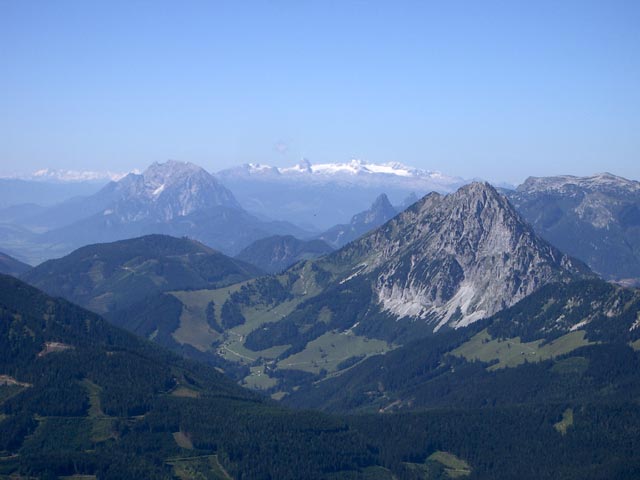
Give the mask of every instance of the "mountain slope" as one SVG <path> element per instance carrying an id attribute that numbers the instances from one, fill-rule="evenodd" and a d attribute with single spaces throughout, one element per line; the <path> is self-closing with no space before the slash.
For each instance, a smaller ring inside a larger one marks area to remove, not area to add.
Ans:
<path id="1" fill-rule="evenodd" d="M 93 195 L 82 197 L 74 197 L 23 219 L 22 223 L 38 231 L 56 229 L 76 223 L 95 215 L 107 216 L 110 223 L 122 223 L 141 222 L 162 223 L 201 209 L 220 206 L 241 209 L 230 191 L 221 185 L 214 177 L 198 166 L 186 162 L 168 161 L 162 164 L 156 162 L 150 166 L 141 174 L 131 173 L 116 181 L 110 182 Z"/>
<path id="2" fill-rule="evenodd" d="M 239 205 L 229 190 L 222 186 L 214 177 L 198 166 L 187 162 L 170 161 L 161 164 L 157 162 L 148 167 L 142 174 L 131 173 L 116 181 L 110 182 L 93 195 L 82 197 L 74 197 L 23 219 L 23 224 L 39 231 L 60 228 L 98 214 L 110 217 L 112 223 L 126 223 L 134 221 L 165 222 L 179 216 L 183 216 L 200 209 L 221 206 L 239 209 Z"/>
<path id="3" fill-rule="evenodd" d="M 398 213 L 389 201 L 385 194 L 381 194 L 376 199 L 369 209 L 353 216 L 349 224 L 337 225 L 323 233 L 319 238 L 336 248 L 341 247 L 383 224 L 392 218 Z"/>
<path id="4" fill-rule="evenodd" d="M 272 405 L 234 385 L 213 369 L 185 361 L 104 322 L 100 317 L 59 299 L 53 299 L 14 278 L 0 275 L 0 443 L 2 473 L 42 478 L 64 475 L 93 475 L 106 479 L 129 478 L 170 479 L 188 470 L 208 478 L 284 478 L 349 478 L 377 462 L 375 455 L 366 445 L 363 437 L 340 420 L 318 414 L 292 412 Z"/>
<path id="5" fill-rule="evenodd" d="M 61 257 L 84 245 L 126 239 L 155 233 L 177 236 L 189 236 L 231 255 L 235 254 L 255 240 L 276 234 L 308 235 L 304 230 L 286 222 L 261 220 L 243 210 L 230 192 L 215 177 L 194 164 L 172 161 L 163 164 L 155 163 L 141 174 L 130 174 L 116 182 L 111 182 L 93 196 L 72 199 L 17 222 L 21 229 L 10 235 L 0 235 L 0 245 L 36 264 L 50 258 Z"/>
<path id="6" fill-rule="evenodd" d="M 489 315 L 516 302 L 544 284 L 589 272 L 582 264 L 568 257 L 538 237 L 520 217 L 506 199 L 488 184 L 473 183 L 447 196 L 432 193 L 381 227 L 328 257 L 318 264 L 326 269 L 348 268 L 340 277 L 341 286 L 364 277 L 371 286 L 374 302 L 396 317 L 417 317 L 425 319 L 439 328 L 447 324 L 457 328 Z"/>
<path id="7" fill-rule="evenodd" d="M 375 273 L 374 291 L 383 309 L 399 316 L 432 317 L 439 327 L 448 323 L 454 326 L 463 326 L 512 304 L 546 283 L 584 272 L 584 267 L 541 240 L 519 216 L 505 198 L 500 195 L 489 184 L 476 183 L 463 187 L 454 194 L 443 197 L 437 194 L 432 194 L 365 238 L 348 246 L 336 254 L 334 261 L 347 260 L 366 265 L 359 274 Z"/>
<path id="8" fill-rule="evenodd" d="M 469 408 L 439 408 L 420 413 L 335 417 L 308 411 L 292 411 L 275 406 L 228 382 L 215 370 L 196 363 L 187 362 L 105 323 L 97 316 L 59 299 L 53 299 L 12 277 L 0 276 L 0 467 L 3 475 L 43 478 L 66 476 L 94 476 L 101 479 L 138 478 L 156 479 L 183 478 L 215 478 L 344 479 L 365 478 L 411 480 L 417 478 L 449 479 L 452 473 L 472 474 L 474 478 L 567 479 L 634 478 L 640 463 L 636 446 L 640 415 L 636 402 L 625 401 L 625 392 L 636 399 L 632 382 L 616 395 L 622 379 L 638 373 L 638 355 L 601 349 L 599 355 L 589 354 L 553 365 L 552 372 L 542 370 L 543 376 L 560 375 L 565 382 L 579 374 L 578 380 L 610 378 L 603 390 L 606 396 L 593 403 L 562 399 L 561 403 L 492 405 Z M 515 374 L 502 383 L 503 390 L 524 394 L 531 375 L 513 369 Z M 471 396 L 481 391 L 466 385 Z"/>
<path id="9" fill-rule="evenodd" d="M 33 267 L 16 259 L 4 253 L 0 252 L 0 273 L 9 275 L 18 276 L 24 273 Z"/>
<path id="10" fill-rule="evenodd" d="M 529 178 L 514 191 L 504 191 L 516 208 L 526 220 L 532 224 L 537 233 L 564 251 L 582 260 L 607 280 L 626 280 L 631 284 L 640 282 L 640 183 L 606 173 L 589 177 L 560 176 L 556 177 Z"/>
<path id="11" fill-rule="evenodd" d="M 285 398 L 285 403 L 298 407 L 323 409 L 331 411 L 387 411 L 456 406 L 466 408 L 494 405 L 570 402 L 575 401 L 614 402 L 631 399 L 640 392 L 640 378 L 636 369 L 640 359 L 630 346 L 637 349 L 640 336 L 640 291 L 621 288 L 596 279 L 562 284 L 546 285 L 513 306 L 467 328 L 412 342 L 387 354 L 362 361 L 341 375 L 298 389 Z"/>
<path id="12" fill-rule="evenodd" d="M 143 237 L 111 243 L 91 245 L 83 247 L 60 259 L 47 261 L 24 274 L 23 279 L 54 296 L 60 296 L 99 313 L 105 313 L 128 307 L 160 292 L 172 290 L 219 287 L 246 280 L 261 274 L 260 270 L 244 262 L 232 259 L 193 240 L 159 235 L 150 235 Z"/>
<path id="13" fill-rule="evenodd" d="M 273 236 L 258 240 L 241 251 L 235 258 L 251 264 L 268 273 L 275 273 L 280 272 L 297 262 L 303 260 L 313 259 L 334 251 L 328 244 L 321 240 L 310 240 L 308 241 L 300 240 L 292 236 Z"/>
<path id="14" fill-rule="evenodd" d="M 582 263 L 564 255 L 534 234 L 532 230 L 518 215 L 508 201 L 487 184 L 471 184 L 448 196 L 430 194 L 373 232 L 322 258 L 297 264 L 277 276 L 264 277 L 223 289 L 171 293 L 189 313 L 193 324 L 203 329 L 212 324 L 222 327 L 205 342 L 198 340 L 200 350 L 252 368 L 252 375 L 244 379 L 247 384 L 274 392 L 286 391 L 302 383 L 328 375 L 338 375 L 356 361 L 394 349 L 418 338 L 469 325 L 515 303 L 545 284 L 592 275 Z"/>
<path id="15" fill-rule="evenodd" d="M 187 162 L 168 161 L 162 164 L 155 162 L 140 175 L 130 174 L 110 186 L 119 192 L 118 202 L 104 215 L 114 215 L 124 221 L 133 221 L 143 218 L 159 221 L 168 221 L 174 218 L 186 216 L 191 213 L 206 208 L 217 206 L 240 208 L 232 193 L 219 183 L 217 179 L 200 167 Z"/>
<path id="16" fill-rule="evenodd" d="M 583 264 L 568 257 L 535 235 L 531 227 L 522 220 L 507 200 L 488 184 L 474 182 L 449 195 L 430 194 L 379 228 L 328 256 L 313 262 L 312 267 L 293 267 L 280 282 L 294 284 L 304 278 L 302 297 L 281 319 L 265 324 L 246 335 L 245 346 L 254 351 L 262 351 L 280 345 L 292 345 L 280 358 L 311 348 L 309 344 L 329 332 L 340 332 L 402 344 L 413 338 L 430 334 L 444 328 L 457 328 L 469 325 L 515 303 L 547 283 L 570 280 L 590 273 Z M 256 297 L 249 295 L 245 309 L 255 309 Z M 232 300 L 240 303 L 244 297 L 237 295 Z M 280 360 L 281 366 L 297 362 Z"/>

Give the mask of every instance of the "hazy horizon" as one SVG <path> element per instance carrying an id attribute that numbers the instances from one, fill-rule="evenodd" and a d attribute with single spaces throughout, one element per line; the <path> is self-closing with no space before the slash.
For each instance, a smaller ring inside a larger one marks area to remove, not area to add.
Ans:
<path id="1" fill-rule="evenodd" d="M 172 159 L 195 163 L 213 172 L 245 163 L 261 163 L 286 168 L 307 157 L 312 163 L 344 163 L 355 157 L 371 163 L 395 162 L 448 175 L 516 184 L 528 177 L 567 174 L 585 176 L 605 172 L 640 180 L 640 89 L 640 3 L 625 1 L 585 1 L 518 3 L 484 2 L 429 3 L 423 2 L 204 2 L 34 2 L 0 1 L 0 57 L 6 70 L 0 80 L 0 101 L 4 114 L 0 119 L 0 174 L 29 173 L 42 168 L 124 172 Z"/>
<path id="2" fill-rule="evenodd" d="M 30 180 L 56 183 L 63 182 L 84 182 L 105 183 L 109 181 L 117 181 L 130 173 L 141 174 L 154 163 L 162 164 L 173 159 L 154 162 L 141 168 L 133 168 L 121 171 L 105 170 L 57 169 L 47 167 L 31 171 L 20 171 L 8 172 L 0 171 L 0 179 Z M 579 176 L 590 177 L 602 174 L 611 174 L 632 180 L 639 181 L 637 178 L 625 177 L 613 171 L 605 170 L 584 175 L 577 175 L 572 172 L 568 172 L 551 175 L 528 175 L 515 181 L 510 181 L 499 178 L 475 177 L 462 177 L 450 175 L 446 172 L 436 170 L 429 170 L 433 173 L 439 173 L 452 178 L 458 178 L 466 182 L 475 181 L 487 181 L 495 186 L 508 187 L 516 187 L 530 177 L 561 176 Z M 244 166 L 246 164 L 230 165 L 218 170 L 211 170 L 198 164 L 214 175 L 223 171 Z M 280 169 L 289 169 L 294 167 L 298 164 L 282 165 L 269 165 L 264 163 L 260 166 L 276 167 Z M 331 162 L 338 164 L 347 164 L 352 161 L 360 161 L 366 164 L 373 164 L 360 159 L 352 159 L 344 162 Z M 407 167 L 420 168 L 414 165 L 402 164 Z M 184 163 L 194 163 L 188 161 Z M 429 169 L 421 169 L 428 171 Z"/>

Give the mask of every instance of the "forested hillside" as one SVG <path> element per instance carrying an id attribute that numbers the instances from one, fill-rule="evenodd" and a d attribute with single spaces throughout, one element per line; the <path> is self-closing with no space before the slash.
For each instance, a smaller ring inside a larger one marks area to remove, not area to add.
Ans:
<path id="1" fill-rule="evenodd" d="M 460 397 L 454 377 L 440 388 L 449 405 L 401 414 L 381 414 L 341 417 L 306 411 L 291 411 L 238 387 L 211 368 L 182 359 L 105 323 L 101 318 L 64 301 L 54 299 L 11 277 L 1 276 L 0 285 L 0 475 L 43 478 L 80 475 L 104 479 L 138 478 L 301 479 L 407 479 L 452 477 L 542 479 L 637 478 L 640 462 L 637 433 L 640 423 L 637 386 L 638 356 L 632 349 L 609 346 L 586 347 L 579 355 L 550 364 L 529 364 L 524 370 L 510 369 L 511 375 L 487 384 Z M 597 396 L 579 395 L 569 398 L 534 395 L 539 385 L 529 382 L 538 368 L 543 378 L 550 370 L 564 380 L 576 375 L 602 387 Z M 407 362 L 407 370 L 415 369 L 419 361 Z M 469 368 L 485 368 L 486 364 L 472 362 Z M 442 345 L 453 340 L 442 335 Z"/>

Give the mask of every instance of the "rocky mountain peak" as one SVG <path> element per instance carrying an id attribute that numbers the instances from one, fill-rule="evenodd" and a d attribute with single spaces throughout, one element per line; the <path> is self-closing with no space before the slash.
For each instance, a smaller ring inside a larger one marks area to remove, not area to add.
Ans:
<path id="1" fill-rule="evenodd" d="M 395 208 L 391 204 L 387 196 L 383 193 L 376 198 L 369 210 L 357 214 L 352 218 L 351 223 L 353 225 L 369 225 L 373 224 L 376 226 L 380 225 L 395 216 L 396 212 Z"/>
<path id="2" fill-rule="evenodd" d="M 375 199 L 372 205 L 371 210 L 385 209 L 386 208 L 391 207 L 391 204 L 386 194 L 382 193 Z"/>
<path id="3" fill-rule="evenodd" d="M 312 173 L 312 166 L 311 162 L 307 159 L 303 158 L 299 163 L 297 166 L 298 168 L 301 172 Z"/>
<path id="4" fill-rule="evenodd" d="M 115 206 L 106 210 L 112 214 L 118 214 L 125 221 L 147 218 L 163 221 L 167 221 L 177 217 L 185 216 L 196 211 L 218 206 L 241 208 L 232 193 L 227 189 L 212 175 L 202 168 L 192 163 L 170 160 L 164 163 L 155 162 L 141 174 L 130 174 L 118 182 L 111 188 L 119 192 Z"/>
<path id="5" fill-rule="evenodd" d="M 145 180 L 149 182 L 168 182 L 175 181 L 199 173 L 207 173 L 204 169 L 192 163 L 173 160 L 169 160 L 163 163 L 155 162 L 148 167 L 142 174 Z"/>
<path id="6" fill-rule="evenodd" d="M 383 193 L 378 196 L 373 203 L 370 208 L 353 216 L 349 224 L 336 225 L 322 234 L 319 238 L 326 242 L 333 247 L 338 248 L 383 224 L 396 215 L 397 211 L 391 204 L 386 194 Z"/>
<path id="7" fill-rule="evenodd" d="M 452 194 L 439 197 L 444 199 L 445 204 L 451 205 L 455 209 L 461 211 L 470 210 L 481 210 L 488 207 L 503 207 L 510 208 L 504 197 L 499 194 L 495 188 L 486 182 L 473 182 L 462 187 Z"/>
<path id="8" fill-rule="evenodd" d="M 430 194 L 373 232 L 347 246 L 335 255 L 356 263 L 357 275 L 368 274 L 374 278 L 374 290 L 382 309 L 401 317 L 420 317 L 432 322 L 439 328 L 447 324 L 454 327 L 463 326 L 492 314 L 516 302 L 546 283 L 567 279 L 589 272 L 585 266 L 563 254 L 536 235 L 528 224 L 522 220 L 508 200 L 487 183 L 471 183 L 448 195 Z"/>

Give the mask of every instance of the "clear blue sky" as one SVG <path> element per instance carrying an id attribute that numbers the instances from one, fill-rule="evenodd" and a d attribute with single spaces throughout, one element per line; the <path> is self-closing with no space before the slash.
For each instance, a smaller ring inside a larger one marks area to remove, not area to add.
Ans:
<path id="1" fill-rule="evenodd" d="M 376 162 L 397 161 L 454 175 L 518 182 L 529 175 L 586 174 L 607 171 L 640 180 L 640 1 L 632 1 L 395 1 L 128 1 L 0 0 L 0 172 L 55 168 L 127 170 L 170 158 L 198 163 L 212 171 L 249 161 L 289 166 L 304 156 L 315 162 L 336 162 L 356 158 Z"/>

